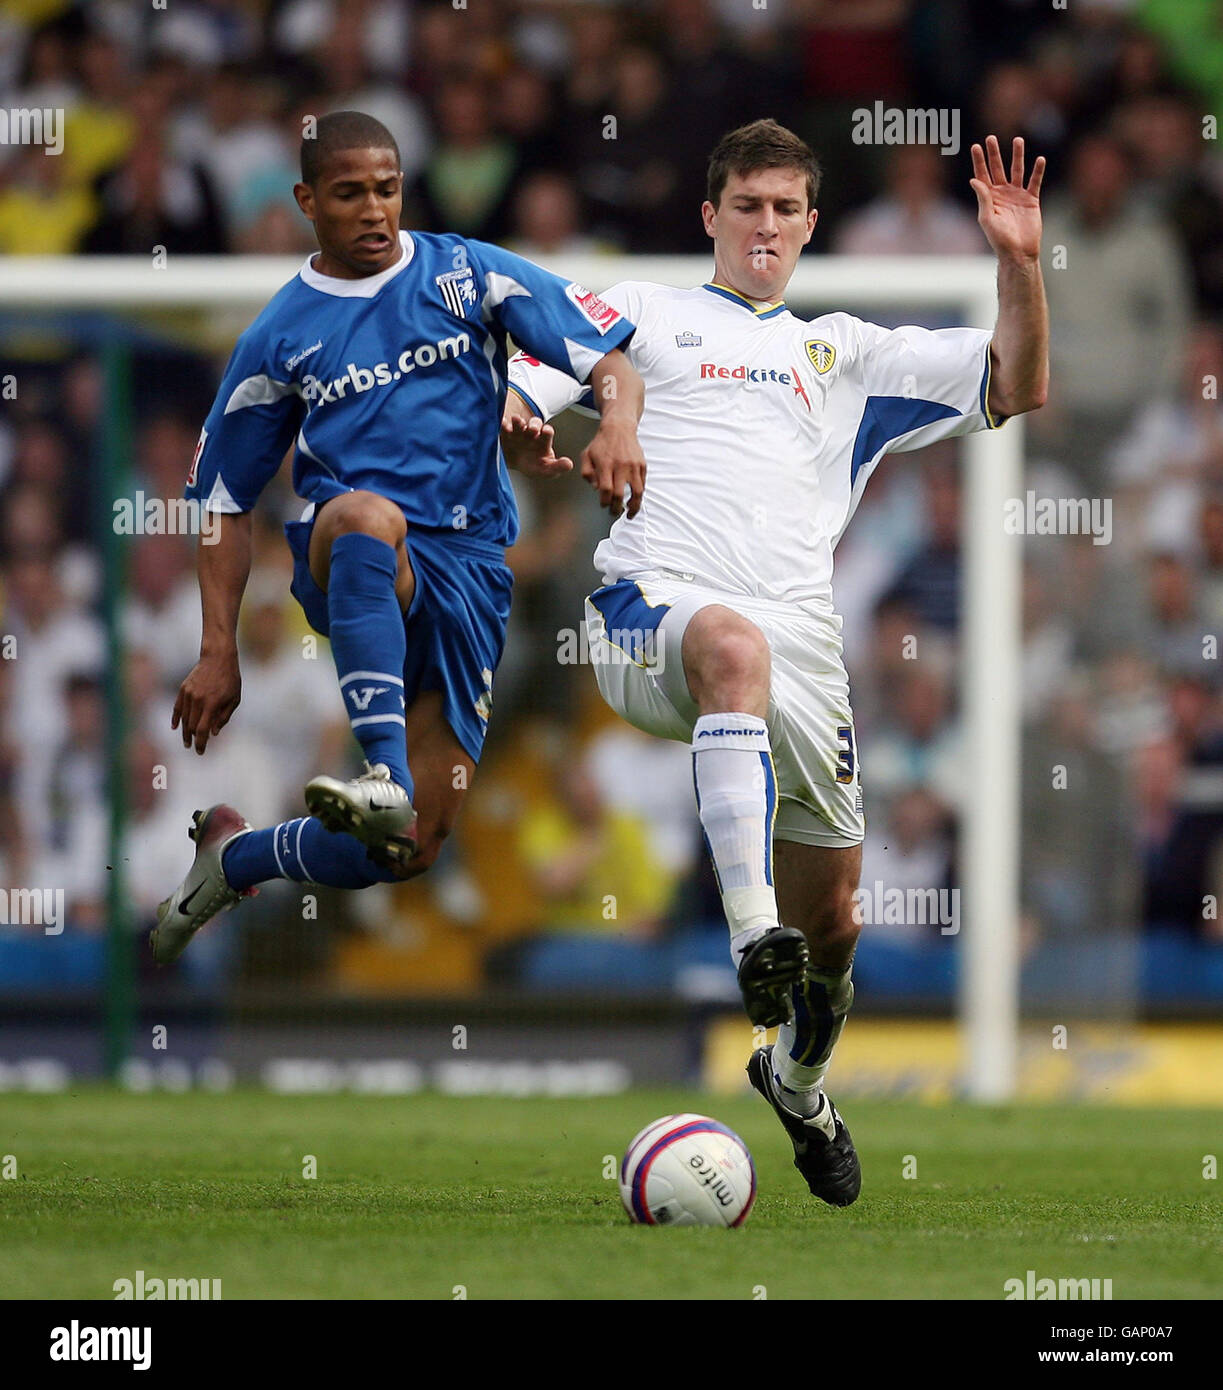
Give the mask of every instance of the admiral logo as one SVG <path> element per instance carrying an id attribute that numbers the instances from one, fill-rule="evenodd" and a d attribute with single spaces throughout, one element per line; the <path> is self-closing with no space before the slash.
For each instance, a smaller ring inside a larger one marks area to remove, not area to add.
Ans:
<path id="1" fill-rule="evenodd" d="M 476 290 L 471 267 L 463 267 L 435 277 L 435 281 L 450 312 L 460 318 L 466 318 L 466 308 L 476 302 Z"/>
<path id="2" fill-rule="evenodd" d="M 320 350 L 322 346 L 321 338 L 313 344 L 301 350 L 293 355 L 285 361 L 285 369 L 291 371 L 307 357 Z"/>
<path id="3" fill-rule="evenodd" d="M 675 335 L 675 340 L 678 348 L 698 347 L 702 344 L 702 340 L 701 336 L 688 331 Z"/>
<path id="4" fill-rule="evenodd" d="M 615 309 L 586 288 L 572 281 L 566 287 L 565 294 L 601 334 L 605 334 L 621 319 L 621 314 Z"/>
<path id="5" fill-rule="evenodd" d="M 795 394 L 801 398 L 807 410 L 811 411 L 811 404 L 800 375 L 792 366 L 788 372 L 770 368 L 750 368 L 743 363 L 731 368 L 703 361 L 700 365 L 700 380 L 735 380 L 749 385 L 772 383 L 789 386 Z"/>
<path id="6" fill-rule="evenodd" d="M 836 360 L 836 350 L 832 345 L 822 340 L 812 340 L 804 344 L 807 355 L 818 374 L 823 375 L 830 370 Z"/>

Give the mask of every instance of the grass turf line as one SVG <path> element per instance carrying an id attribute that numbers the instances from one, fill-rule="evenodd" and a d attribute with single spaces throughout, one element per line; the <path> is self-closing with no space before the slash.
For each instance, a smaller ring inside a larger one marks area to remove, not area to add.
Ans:
<path id="1" fill-rule="evenodd" d="M 1034 1107 L 926 1107 L 912 1102 L 848 1101 L 843 1108 L 864 1164 L 864 1194 L 854 1207 L 838 1212 L 806 1194 L 781 1127 L 756 1097 L 707 1097 L 691 1091 L 640 1091 L 606 1099 L 465 1099 L 441 1097 L 277 1096 L 257 1091 L 134 1095 L 99 1088 L 52 1096 L 0 1095 L 0 1155 L 15 1155 L 19 1177 L 0 1183 L 0 1297 L 111 1298 L 118 1278 L 220 1278 L 224 1298 L 452 1298 L 457 1284 L 472 1298 L 752 1298 L 762 1284 L 769 1298 L 1001 1298 L 1010 1277 L 1112 1278 L 1114 1298 L 1214 1298 L 1223 1231 L 1219 1183 L 1203 1179 L 1203 1156 L 1220 1151 L 1218 1112 Z M 740 1231 L 633 1228 L 622 1212 L 616 1181 L 602 1178 L 605 1154 L 618 1159 L 631 1136 L 654 1117 L 687 1109 L 712 1114 L 741 1133 L 757 1160 L 760 1192 L 753 1215 Z M 317 1179 L 302 1178 L 304 1156 L 317 1159 Z M 906 1154 L 916 1158 L 917 1177 L 901 1177 Z"/>

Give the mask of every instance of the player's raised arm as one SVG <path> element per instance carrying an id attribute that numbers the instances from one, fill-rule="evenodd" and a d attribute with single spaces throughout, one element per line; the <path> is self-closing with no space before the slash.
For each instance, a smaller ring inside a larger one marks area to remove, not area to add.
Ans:
<path id="1" fill-rule="evenodd" d="M 1024 143 L 1018 136 L 1013 142 L 1011 168 L 1008 179 L 997 138 L 990 134 L 983 149 L 978 143 L 971 146 L 975 177 L 970 181 L 978 201 L 978 221 L 998 259 L 998 317 L 991 347 L 991 372 L 988 403 L 991 414 L 1006 417 L 1041 407 L 1047 398 L 1049 375 L 1049 318 L 1040 262 L 1041 218 L 1039 195 L 1045 167 L 1044 156 L 1036 158 L 1028 185 L 1024 185 Z"/>
<path id="2" fill-rule="evenodd" d="M 198 571 L 202 608 L 202 634 L 200 659 L 181 685 L 173 710 L 172 729 L 181 726 L 185 748 L 194 745 L 198 754 L 204 753 L 209 738 L 225 726 L 240 701 L 241 683 L 236 635 L 239 612 L 251 565 L 251 517 L 247 514 L 221 515 L 215 541 L 202 533 L 198 550 Z"/>

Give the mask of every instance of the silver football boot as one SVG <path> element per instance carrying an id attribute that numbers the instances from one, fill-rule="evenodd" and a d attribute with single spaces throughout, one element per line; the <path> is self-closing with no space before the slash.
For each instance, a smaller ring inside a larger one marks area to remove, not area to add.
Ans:
<path id="1" fill-rule="evenodd" d="M 405 868 L 416 852 L 416 814 L 407 791 L 393 780 L 388 767 L 382 763 L 371 765 L 367 761 L 365 773 L 349 782 L 323 775 L 312 779 L 305 787 L 305 801 L 310 814 L 319 820 L 329 832 L 351 834 L 364 845 L 373 861 L 393 870 Z"/>

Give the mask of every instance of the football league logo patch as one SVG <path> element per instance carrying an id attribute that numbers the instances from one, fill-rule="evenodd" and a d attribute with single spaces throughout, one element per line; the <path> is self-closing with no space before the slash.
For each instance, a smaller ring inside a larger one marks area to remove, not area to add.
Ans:
<path id="1" fill-rule="evenodd" d="M 807 355 L 818 375 L 825 375 L 835 363 L 836 351 L 832 345 L 822 340 L 812 340 L 804 344 Z"/>
<path id="2" fill-rule="evenodd" d="M 202 428 L 194 452 L 187 479 L 187 486 L 192 488 L 196 485 L 198 477 L 198 466 L 207 438 L 207 429 Z"/>
<path id="3" fill-rule="evenodd" d="M 576 283 L 571 283 L 566 286 L 565 294 L 592 324 L 601 335 L 606 334 L 621 318 L 620 312 L 586 288 Z"/>
<path id="4" fill-rule="evenodd" d="M 466 318 L 466 308 L 476 302 L 476 292 L 472 268 L 468 266 L 435 277 L 436 283 L 448 310 L 457 317 Z"/>
<path id="5" fill-rule="evenodd" d="M 675 340 L 678 348 L 699 347 L 702 343 L 702 337 L 690 331 L 686 331 L 675 335 Z"/>

